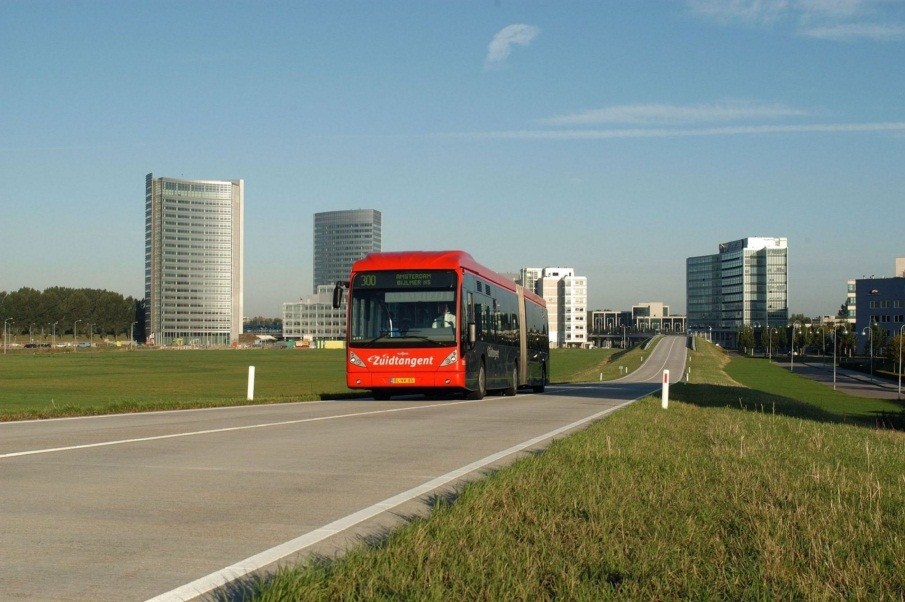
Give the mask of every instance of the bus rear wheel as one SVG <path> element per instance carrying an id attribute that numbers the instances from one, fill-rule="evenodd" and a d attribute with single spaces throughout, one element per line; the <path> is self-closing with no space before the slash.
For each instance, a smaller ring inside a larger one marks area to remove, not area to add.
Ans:
<path id="1" fill-rule="evenodd" d="M 535 393 L 543 393 L 545 390 L 545 385 L 547 381 L 547 375 L 546 366 L 542 367 L 541 380 L 540 384 L 532 386 L 532 391 Z"/>

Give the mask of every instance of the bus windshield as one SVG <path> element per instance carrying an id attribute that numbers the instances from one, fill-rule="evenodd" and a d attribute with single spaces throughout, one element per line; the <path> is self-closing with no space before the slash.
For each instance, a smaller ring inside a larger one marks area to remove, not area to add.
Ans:
<path id="1" fill-rule="evenodd" d="M 458 322 L 456 314 L 457 300 L 457 278 L 454 271 L 404 271 L 364 272 L 356 274 L 352 282 L 350 306 L 349 335 L 350 345 L 356 347 L 418 347 L 453 346 L 457 343 Z"/>

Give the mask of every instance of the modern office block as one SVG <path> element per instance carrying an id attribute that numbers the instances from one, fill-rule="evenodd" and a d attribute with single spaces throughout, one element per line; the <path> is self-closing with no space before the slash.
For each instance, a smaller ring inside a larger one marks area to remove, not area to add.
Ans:
<path id="1" fill-rule="evenodd" d="M 686 266 L 687 327 L 689 331 L 702 331 L 724 346 L 734 346 L 737 333 L 744 325 L 759 328 L 785 327 L 788 320 L 788 247 L 786 238 L 749 237 L 719 245 L 718 254 L 687 258 Z"/>
<path id="2" fill-rule="evenodd" d="M 314 217 L 314 259 L 313 292 L 317 293 L 319 285 L 333 285 L 338 281 L 347 281 L 354 262 L 365 257 L 368 253 L 381 251 L 381 239 L 382 217 L 379 211 L 369 209 L 317 212 Z"/>
<path id="3" fill-rule="evenodd" d="M 587 346 L 588 342 L 587 319 L 587 277 L 575 276 L 573 268 L 548 267 L 543 269 L 535 285 L 535 292 L 545 299 L 547 305 L 550 343 L 551 347 Z M 522 271 L 523 278 L 527 269 Z"/>
<path id="4" fill-rule="evenodd" d="M 332 303 L 334 285 L 323 285 L 318 288 L 317 294 L 308 296 L 305 300 L 283 303 L 282 310 L 283 337 L 287 339 L 315 341 L 334 340 L 344 340 L 346 331 L 346 305 L 344 301 L 340 308 L 333 308 Z"/>
<path id="5" fill-rule="evenodd" d="M 154 177 L 149 173 L 146 177 L 145 299 L 146 305 L 146 330 L 149 345 L 228 345 L 237 341 L 242 331 L 243 305 L 243 236 L 244 180 L 190 180 Z"/>

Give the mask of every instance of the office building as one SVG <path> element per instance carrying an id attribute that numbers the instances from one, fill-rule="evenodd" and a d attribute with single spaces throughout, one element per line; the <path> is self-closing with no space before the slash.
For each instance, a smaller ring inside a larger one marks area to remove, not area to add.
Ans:
<path id="1" fill-rule="evenodd" d="M 859 336 L 861 348 L 867 353 L 873 338 L 875 348 L 884 340 L 896 336 L 905 331 L 905 275 L 900 272 L 902 259 L 896 258 L 895 276 L 888 278 L 864 278 L 855 280 L 855 292 L 857 311 L 855 318 L 855 331 Z"/>
<path id="2" fill-rule="evenodd" d="M 346 304 L 344 300 L 340 308 L 334 309 L 332 305 L 333 291 L 334 285 L 320 285 L 317 293 L 297 302 L 283 302 L 282 311 L 283 337 L 290 340 L 305 340 L 311 342 L 331 340 L 344 340 L 346 330 Z"/>
<path id="3" fill-rule="evenodd" d="M 146 177 L 146 212 L 145 271 L 146 331 L 149 345 L 228 345 L 237 341 L 242 331 L 243 307 L 243 243 L 244 180 L 191 180 L 153 177 L 149 172 Z"/>
<path id="4" fill-rule="evenodd" d="M 547 306 L 550 341 L 551 347 L 571 347 L 576 346 L 585 347 L 588 343 L 587 320 L 587 277 L 575 276 L 574 269 L 570 268 L 549 267 L 543 269 L 535 284 L 535 292 L 544 298 Z"/>
<path id="5" fill-rule="evenodd" d="M 686 323 L 685 316 L 671 314 L 669 306 L 661 302 L 645 302 L 633 306 L 631 312 L 631 323 L 637 331 L 642 332 L 669 333 L 684 332 Z"/>
<path id="6" fill-rule="evenodd" d="M 319 285 L 334 285 L 338 281 L 348 281 L 352 265 L 356 261 L 365 257 L 368 253 L 381 251 L 381 238 L 382 218 L 380 212 L 372 209 L 318 212 L 314 216 L 314 256 L 313 292 L 317 293 Z"/>
<path id="7" fill-rule="evenodd" d="M 785 326 L 788 321 L 788 247 L 786 238 L 750 237 L 718 245 L 718 254 L 687 258 L 686 266 L 687 329 L 691 332 L 705 332 L 715 342 L 728 347 L 734 347 L 738 331 L 744 326 L 767 328 Z"/>

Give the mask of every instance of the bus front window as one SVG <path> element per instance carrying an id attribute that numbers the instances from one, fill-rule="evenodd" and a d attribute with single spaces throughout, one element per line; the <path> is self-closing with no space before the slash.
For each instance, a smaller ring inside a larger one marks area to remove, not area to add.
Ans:
<path id="1" fill-rule="evenodd" d="M 457 342 L 456 297 L 455 290 L 396 290 L 360 288 L 352 290 L 350 322 L 350 344 L 356 346 L 444 346 L 453 345 Z"/>

